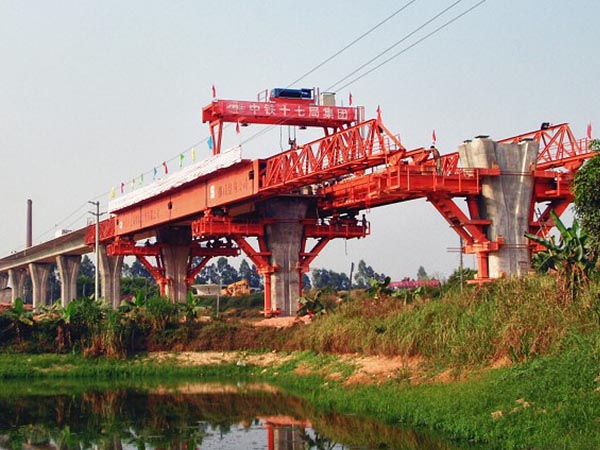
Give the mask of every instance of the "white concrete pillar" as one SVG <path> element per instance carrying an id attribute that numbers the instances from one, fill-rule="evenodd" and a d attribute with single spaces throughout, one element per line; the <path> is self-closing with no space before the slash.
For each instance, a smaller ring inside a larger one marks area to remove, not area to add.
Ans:
<path id="1" fill-rule="evenodd" d="M 77 255 L 76 256 L 60 255 L 56 258 L 61 286 L 61 303 L 63 307 L 66 307 L 71 301 L 77 297 L 77 280 L 79 272 L 79 268 L 81 263 L 81 256 Z"/>
<path id="2" fill-rule="evenodd" d="M 157 242 L 161 244 L 161 253 L 167 281 L 165 294 L 172 302 L 185 302 L 187 298 L 188 285 L 186 280 L 187 276 L 188 261 L 190 257 L 191 243 L 191 227 L 165 227 L 157 230 Z"/>
<path id="3" fill-rule="evenodd" d="M 29 268 L 33 289 L 32 296 L 33 302 L 33 308 L 36 312 L 43 306 L 47 305 L 48 301 L 48 279 L 50 272 L 50 264 L 38 263 L 30 263 Z"/>
<path id="4" fill-rule="evenodd" d="M 279 308 L 283 316 L 295 315 L 298 308 L 298 299 L 301 294 L 299 255 L 302 248 L 303 230 L 302 220 L 306 217 L 308 206 L 307 200 L 298 198 L 278 198 L 266 202 L 267 216 L 276 219 L 274 223 L 266 226 L 265 242 L 268 249 L 271 253 L 271 265 L 275 267 L 275 271 L 271 276 L 271 300 L 273 310 Z"/>
<path id="5" fill-rule="evenodd" d="M 14 304 L 16 299 L 20 298 L 24 301 L 24 287 L 26 278 L 26 274 L 25 270 L 21 269 L 9 269 L 9 283 L 11 287 L 12 293 L 12 303 Z"/>
<path id="6" fill-rule="evenodd" d="M 7 288 L 9 279 L 9 276 L 7 272 L 3 273 L 0 273 L 0 290 Z"/>
<path id="7" fill-rule="evenodd" d="M 503 242 L 498 251 L 489 253 L 489 274 L 491 278 L 514 275 L 526 275 L 531 265 L 527 239 L 523 235 L 529 228 L 529 213 L 533 191 L 533 170 L 540 144 L 534 141 L 526 141 L 516 144 L 499 144 L 489 138 L 477 138 L 459 146 L 460 161 L 466 168 L 500 168 L 501 176 L 482 177 L 482 191 L 478 200 L 482 218 L 492 220 L 487 230 L 487 236 L 492 242 L 501 238 Z"/>
<path id="8" fill-rule="evenodd" d="M 123 261 L 123 256 L 107 256 L 106 245 L 99 245 L 99 270 L 101 285 L 101 297 L 110 305 L 114 308 L 120 307 L 121 295 L 121 273 Z"/>

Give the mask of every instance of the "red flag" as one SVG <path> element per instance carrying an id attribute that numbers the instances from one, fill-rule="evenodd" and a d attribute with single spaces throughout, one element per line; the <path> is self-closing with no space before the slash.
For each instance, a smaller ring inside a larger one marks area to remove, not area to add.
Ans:
<path id="1" fill-rule="evenodd" d="M 237 123 L 236 121 L 236 126 L 235 130 L 238 135 L 240 132 L 240 125 L 239 120 Z"/>
<path id="2" fill-rule="evenodd" d="M 214 84 L 212 86 L 212 97 L 215 98 L 216 98 L 216 88 Z"/>
<path id="3" fill-rule="evenodd" d="M 587 126 L 587 137 L 588 139 L 592 139 L 592 125 L 590 121 Z"/>
<path id="4" fill-rule="evenodd" d="M 435 144 L 437 140 L 436 132 L 435 129 L 433 129 L 432 134 L 432 140 L 433 144 Z"/>
<path id="5" fill-rule="evenodd" d="M 165 174 L 168 174 L 168 167 L 166 162 L 163 162 L 162 164 L 164 168 Z"/>
<path id="6" fill-rule="evenodd" d="M 379 105 L 378 104 L 377 111 L 377 121 L 380 122 L 382 121 L 381 113 L 381 109 Z"/>
<path id="7" fill-rule="evenodd" d="M 353 99 L 351 91 L 349 94 L 348 100 L 349 106 L 352 106 L 353 102 Z"/>

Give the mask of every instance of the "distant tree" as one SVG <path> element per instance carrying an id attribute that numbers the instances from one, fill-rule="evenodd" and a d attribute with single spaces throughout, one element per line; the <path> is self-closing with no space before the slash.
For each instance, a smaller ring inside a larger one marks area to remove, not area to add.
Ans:
<path id="1" fill-rule="evenodd" d="M 588 244 L 590 249 L 596 257 L 600 255 L 600 154 L 598 154 L 586 162 L 577 172 L 575 176 L 573 186 L 575 211 L 583 228 L 587 234 L 588 238 Z M 600 153 L 600 140 L 594 140 L 590 145 L 591 149 Z"/>
<path id="2" fill-rule="evenodd" d="M 95 268 L 94 264 L 90 258 L 89 259 L 88 255 L 84 255 L 82 258 L 79 271 L 79 275 L 88 277 L 93 278 L 95 277 Z"/>
<path id="3" fill-rule="evenodd" d="M 95 267 L 90 258 L 85 254 L 82 259 L 79 271 L 79 275 L 77 281 L 77 297 L 83 297 L 88 296 L 94 293 L 95 285 Z"/>
<path id="4" fill-rule="evenodd" d="M 417 273 L 417 280 L 428 280 L 429 278 L 429 277 L 426 271 L 423 266 L 419 266 Z"/>
<path id="5" fill-rule="evenodd" d="M 217 261 L 216 266 L 216 270 L 220 278 L 223 285 L 229 284 L 239 280 L 239 275 L 236 269 L 228 263 L 227 258 L 221 256 Z"/>
<path id="6" fill-rule="evenodd" d="M 303 274 L 302 275 L 302 288 L 305 289 L 311 289 L 311 282 L 309 276 L 305 273 Z"/>
<path id="7" fill-rule="evenodd" d="M 345 273 L 338 273 L 334 271 L 325 269 L 314 269 L 312 272 L 312 286 L 316 289 L 331 288 L 337 290 L 348 290 L 350 287 L 350 281 L 348 277 Z"/>
<path id="8" fill-rule="evenodd" d="M 354 281 L 355 287 L 362 289 L 369 287 L 369 279 L 375 279 L 377 275 L 372 267 L 367 265 L 364 260 L 361 259 L 358 264 L 357 271 L 354 277 Z"/>
<path id="9" fill-rule="evenodd" d="M 240 279 L 244 279 L 248 280 L 250 287 L 257 288 L 261 287 L 262 282 L 262 278 L 257 269 L 255 265 L 250 266 L 246 259 L 243 259 L 240 264 L 238 275 Z"/>
<path id="10" fill-rule="evenodd" d="M 150 279 L 153 279 L 153 277 L 149 271 L 146 268 L 140 261 L 136 259 L 132 264 L 129 271 L 129 275 L 134 278 L 138 277 Z"/>

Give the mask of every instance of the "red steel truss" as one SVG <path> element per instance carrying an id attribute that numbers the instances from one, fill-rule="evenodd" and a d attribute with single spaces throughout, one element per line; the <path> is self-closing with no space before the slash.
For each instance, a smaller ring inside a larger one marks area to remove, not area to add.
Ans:
<path id="1" fill-rule="evenodd" d="M 271 314 L 270 277 L 278 268 L 271 265 L 265 237 L 267 226 L 274 221 L 257 215 L 257 205 L 275 196 L 298 195 L 314 198 L 316 206 L 314 214 L 322 219 L 310 218 L 302 222 L 304 233 L 298 268 L 300 274 L 309 270 L 309 265 L 332 238 L 363 238 L 371 232 L 368 224 L 355 218 L 360 210 L 421 198 L 428 200 L 462 238 L 465 252 L 477 254 L 479 268 L 478 280 L 489 278 L 487 258 L 503 244 L 501 236 L 496 242 L 488 240 L 486 230 L 490 222 L 481 218 L 478 205 L 482 178 L 501 175 L 499 169 L 462 169 L 458 152 L 441 155 L 435 147 L 409 150 L 377 119 L 359 122 L 362 109 L 317 105 L 312 100 L 272 99 L 268 101 L 247 102 L 216 100 L 203 109 L 203 121 L 209 122 L 216 154 L 220 152 L 223 123 L 315 126 L 325 129 L 325 137 L 264 159 L 247 161 L 178 187 L 169 194 L 146 200 L 123 210 L 101 223 L 100 238 L 103 243 L 111 243 L 113 254 L 136 255 L 162 285 L 166 285 L 159 246 L 147 249 L 134 245 L 133 236 L 173 223 L 191 223 L 192 234 L 196 242 L 193 252 L 202 259 L 192 266 L 192 256 L 188 270 L 189 282 L 202 269 L 210 257 L 244 251 L 265 277 L 265 314 Z M 572 200 L 570 189 L 573 173 L 592 154 L 587 139 L 576 140 L 567 124 L 559 124 L 498 141 L 504 143 L 533 139 L 541 143 L 536 168 L 532 168 L 535 182 L 529 220 L 529 232 L 545 237 L 552 226 L 549 211 L 564 212 Z M 85 243 L 94 244 L 94 229 L 89 227 Z M 218 248 L 208 250 L 205 245 L 223 240 L 227 244 L 217 244 Z M 466 199 L 466 208 L 459 207 L 454 200 L 459 197 Z M 156 265 L 149 264 L 148 257 L 156 257 Z M 308 240 L 314 241 L 313 247 L 307 249 Z M 248 239 L 257 241 L 253 246 Z"/>
<path id="2" fill-rule="evenodd" d="M 219 216 L 205 215 L 192 222 L 192 237 L 201 240 L 207 240 L 224 237 L 236 243 L 239 248 L 246 254 L 264 277 L 265 285 L 265 304 L 263 313 L 268 316 L 278 314 L 278 310 L 273 310 L 271 292 L 271 275 L 279 269 L 270 263 L 271 252 L 268 250 L 265 239 L 267 232 L 266 227 L 277 220 L 271 219 L 237 220 L 228 216 Z M 309 271 L 309 265 L 330 240 L 337 238 L 362 238 L 367 236 L 371 230 L 369 224 L 364 218 L 360 220 L 347 216 L 336 216 L 328 220 L 316 219 L 305 219 L 300 221 L 303 225 L 303 233 L 299 258 L 298 273 L 301 285 L 301 275 Z M 310 250 L 305 250 L 309 239 L 316 241 Z M 250 238 L 256 239 L 258 249 L 249 242 Z"/>

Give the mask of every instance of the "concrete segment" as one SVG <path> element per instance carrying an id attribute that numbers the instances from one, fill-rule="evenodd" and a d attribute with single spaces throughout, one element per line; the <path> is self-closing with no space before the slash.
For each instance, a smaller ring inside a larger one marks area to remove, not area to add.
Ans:
<path id="1" fill-rule="evenodd" d="M 110 305 L 114 308 L 120 307 L 121 295 L 121 273 L 123 261 L 123 256 L 107 256 L 106 245 L 99 245 L 99 258 L 101 289 L 101 297 Z"/>
<path id="2" fill-rule="evenodd" d="M 492 221 L 487 230 L 487 236 L 492 242 L 502 238 L 504 242 L 498 251 L 489 254 L 489 274 L 491 278 L 498 278 L 507 275 L 525 275 L 530 269 L 530 257 L 526 239 L 524 234 L 528 229 L 529 210 L 533 193 L 533 176 L 532 172 L 538 153 L 539 143 L 534 141 L 524 141 L 518 144 L 499 144 L 488 138 L 479 138 L 459 146 L 460 160 L 465 168 L 488 168 L 497 167 L 501 169 L 503 175 L 492 177 L 483 177 L 482 182 L 482 191 L 478 201 L 482 217 Z"/>
<path id="3" fill-rule="evenodd" d="M 161 244 L 161 254 L 167 280 L 165 295 L 173 302 L 185 302 L 187 298 L 188 285 L 186 280 L 188 264 L 192 239 L 190 227 L 165 227 L 157 230 L 157 242 Z"/>
<path id="4" fill-rule="evenodd" d="M 284 316 L 295 314 L 298 308 L 297 301 L 301 294 L 301 274 L 299 268 L 299 254 L 301 250 L 303 235 L 303 226 L 301 220 L 307 217 L 308 201 L 300 198 L 277 198 L 267 203 L 266 208 L 267 217 L 276 219 L 274 223 L 266 226 L 265 242 L 268 249 L 271 253 L 271 265 L 275 267 L 275 271 L 271 276 L 271 296 L 273 309 L 279 308 Z"/>
<path id="5" fill-rule="evenodd" d="M 29 268 L 33 289 L 33 308 L 36 312 L 43 306 L 47 305 L 48 301 L 48 279 L 51 266 L 48 264 L 30 263 Z"/>
<path id="6" fill-rule="evenodd" d="M 9 283 L 11 287 L 12 291 L 12 303 L 14 304 L 17 298 L 20 298 L 24 300 L 24 288 L 26 277 L 26 272 L 21 269 L 17 269 L 13 268 L 8 270 L 9 278 Z"/>
<path id="7" fill-rule="evenodd" d="M 61 303 L 64 308 L 77 296 L 77 280 L 81 261 L 81 257 L 77 255 L 76 256 L 60 255 L 56 259 L 61 285 Z"/>

